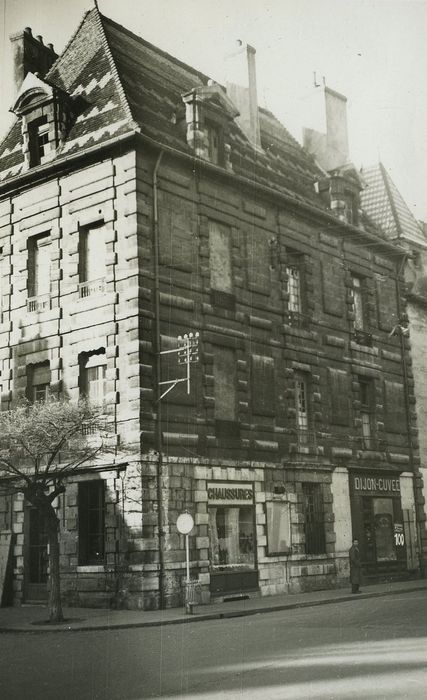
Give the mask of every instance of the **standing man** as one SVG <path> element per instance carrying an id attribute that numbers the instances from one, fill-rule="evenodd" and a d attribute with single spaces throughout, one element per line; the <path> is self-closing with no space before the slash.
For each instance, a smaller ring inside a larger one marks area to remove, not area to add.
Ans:
<path id="1" fill-rule="evenodd" d="M 350 571 L 350 580 L 353 594 L 360 593 L 359 587 L 361 583 L 361 563 L 359 545 L 358 539 L 354 537 L 353 543 L 349 551 Z"/>

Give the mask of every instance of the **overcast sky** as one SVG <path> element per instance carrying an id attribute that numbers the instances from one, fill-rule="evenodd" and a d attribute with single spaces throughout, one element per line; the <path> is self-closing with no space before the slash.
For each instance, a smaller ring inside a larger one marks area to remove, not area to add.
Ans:
<path id="1" fill-rule="evenodd" d="M 99 0 L 100 11 L 180 59 L 201 70 L 221 83 L 224 79 L 223 56 L 231 51 L 236 39 L 242 39 L 257 48 L 258 95 L 260 103 L 273 111 L 299 141 L 303 126 L 322 126 L 312 105 L 318 91 L 312 83 L 315 70 L 319 84 L 324 76 L 328 85 L 348 96 L 349 141 L 352 160 L 358 167 L 382 161 L 417 218 L 427 219 L 427 0 L 154 0 Z M 90 0 L 0 0 L 0 44 L 2 112 L 0 116 L 0 131 L 4 134 L 10 121 L 7 111 L 13 100 L 12 69 L 8 36 L 28 26 L 47 43 L 53 43 L 57 52 L 61 52 L 85 11 L 94 5 Z"/>

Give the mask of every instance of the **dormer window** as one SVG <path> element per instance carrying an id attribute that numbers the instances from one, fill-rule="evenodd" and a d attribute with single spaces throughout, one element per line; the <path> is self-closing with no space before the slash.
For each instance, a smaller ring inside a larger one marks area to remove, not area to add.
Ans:
<path id="1" fill-rule="evenodd" d="M 30 167 L 43 163 L 45 158 L 49 151 L 49 125 L 46 115 L 29 123 L 28 127 L 30 159 Z"/>
<path id="2" fill-rule="evenodd" d="M 69 130 L 72 120 L 75 116 L 75 108 L 68 94 L 37 76 L 29 72 L 23 82 L 11 111 L 13 111 L 21 121 L 23 141 L 23 151 L 26 168 L 36 167 L 50 161 L 55 157 L 57 148 L 64 139 Z"/>
<path id="3" fill-rule="evenodd" d="M 223 88 L 210 81 L 208 85 L 198 86 L 182 96 L 186 107 L 187 137 L 187 143 L 197 157 L 230 170 L 232 169 L 230 161 L 230 146 L 226 142 L 229 122 L 237 116 L 238 112 L 233 104 L 227 96 Z"/>
<path id="4" fill-rule="evenodd" d="M 208 154 L 210 162 L 211 162 L 217 165 L 222 165 L 224 160 L 223 156 L 223 152 L 222 135 L 220 128 L 210 122 L 206 122 L 206 130 L 208 142 Z"/>

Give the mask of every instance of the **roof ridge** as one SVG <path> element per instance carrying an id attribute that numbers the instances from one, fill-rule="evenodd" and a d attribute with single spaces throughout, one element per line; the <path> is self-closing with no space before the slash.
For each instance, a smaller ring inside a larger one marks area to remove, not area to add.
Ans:
<path id="1" fill-rule="evenodd" d="M 95 3 L 95 7 L 90 11 L 95 13 L 96 20 L 100 28 L 102 36 L 102 42 L 106 50 L 107 57 L 120 97 L 121 102 L 127 116 L 130 120 L 132 128 L 139 131 L 139 127 L 134 117 L 125 91 L 123 87 L 117 67 L 108 41 L 103 22 L 104 17 L 99 11 L 97 3 Z"/>
<path id="2" fill-rule="evenodd" d="M 171 54 L 165 50 L 148 41 L 139 35 L 120 24 L 111 18 L 101 14 L 102 18 L 115 27 L 126 34 L 131 36 L 141 42 L 146 47 L 153 50 L 156 53 L 170 60 L 174 63 L 186 69 L 200 78 L 206 81 L 212 78 L 211 77 L 182 60 Z M 218 83 L 221 87 L 225 87 L 219 83 Z"/>
<path id="3" fill-rule="evenodd" d="M 84 12 L 84 13 L 79 24 L 76 29 L 72 34 L 69 40 L 60 54 L 46 73 L 45 78 L 48 78 L 50 73 L 51 73 L 61 59 L 72 43 L 80 30 L 86 19 L 89 14 L 92 10 L 88 10 Z"/>

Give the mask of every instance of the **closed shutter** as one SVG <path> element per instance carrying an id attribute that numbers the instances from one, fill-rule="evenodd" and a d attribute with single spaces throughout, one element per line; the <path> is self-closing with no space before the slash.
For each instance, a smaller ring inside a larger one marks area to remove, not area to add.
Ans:
<path id="1" fill-rule="evenodd" d="M 342 264 L 337 260 L 330 258 L 331 259 L 322 261 L 322 280 L 323 302 L 323 307 L 325 312 L 338 317 L 344 316 L 344 302 L 345 290 Z"/>
<path id="2" fill-rule="evenodd" d="M 252 410 L 255 415 L 266 415 L 271 416 L 275 414 L 275 379 L 274 362 L 273 358 L 256 355 L 252 355 Z"/>
<path id="3" fill-rule="evenodd" d="M 331 403 L 331 408 L 330 423 L 337 425 L 349 425 L 350 419 L 349 392 L 349 377 L 346 371 L 337 369 L 329 369 L 329 387 Z"/>
<path id="4" fill-rule="evenodd" d="M 397 302 L 395 279 L 384 277 L 380 279 L 377 279 L 377 294 L 379 327 L 383 330 L 389 331 L 398 323 Z"/>
<path id="5" fill-rule="evenodd" d="M 160 262 L 165 265 L 192 272 L 195 264 L 196 244 L 196 212 L 193 203 L 171 195 L 159 194 L 159 234 Z"/>
<path id="6" fill-rule="evenodd" d="M 385 381 L 385 404 L 386 426 L 388 432 L 400 433 L 405 434 L 407 431 L 407 422 L 404 387 L 403 384 L 397 383 L 397 382 Z"/>
<path id="7" fill-rule="evenodd" d="M 270 248 L 267 236 L 264 232 L 254 230 L 248 233 L 247 240 L 247 257 L 248 285 L 251 290 L 266 294 L 270 294 Z"/>

